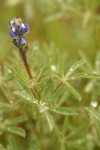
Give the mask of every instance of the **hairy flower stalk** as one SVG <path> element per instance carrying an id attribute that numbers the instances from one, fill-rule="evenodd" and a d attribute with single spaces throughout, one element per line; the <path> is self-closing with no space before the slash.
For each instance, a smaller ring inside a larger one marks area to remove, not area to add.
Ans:
<path id="1" fill-rule="evenodd" d="M 32 76 L 32 74 L 28 63 L 26 54 L 28 49 L 29 49 L 28 44 L 24 36 L 30 29 L 29 24 L 23 24 L 21 19 L 14 18 L 13 20 L 9 21 L 10 29 L 10 36 L 12 37 L 12 41 L 15 46 L 19 48 L 20 55 L 25 67 L 30 79 L 34 78 Z M 31 89 L 32 92 L 35 96 L 35 91 L 36 91 L 35 89 Z"/>

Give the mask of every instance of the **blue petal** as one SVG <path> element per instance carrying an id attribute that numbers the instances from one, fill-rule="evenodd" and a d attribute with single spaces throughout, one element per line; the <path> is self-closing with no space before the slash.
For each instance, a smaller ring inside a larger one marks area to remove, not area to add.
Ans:
<path id="1" fill-rule="evenodd" d="M 18 34 L 18 29 L 14 29 L 16 30 L 14 32 L 17 37 Z"/>
<path id="2" fill-rule="evenodd" d="M 22 45 L 26 43 L 26 39 L 23 37 L 19 37 L 18 42 L 19 45 Z"/>
<path id="3" fill-rule="evenodd" d="M 30 25 L 29 24 L 25 24 L 26 31 L 27 33 L 30 29 Z"/>
<path id="4" fill-rule="evenodd" d="M 12 31 L 14 30 L 10 30 L 10 33 L 11 37 L 16 37 L 18 35 L 14 32 Z"/>
<path id="5" fill-rule="evenodd" d="M 21 28 L 21 30 L 23 33 L 27 33 L 28 32 L 30 28 L 29 24 L 26 24 L 24 29 L 24 27 Z"/>

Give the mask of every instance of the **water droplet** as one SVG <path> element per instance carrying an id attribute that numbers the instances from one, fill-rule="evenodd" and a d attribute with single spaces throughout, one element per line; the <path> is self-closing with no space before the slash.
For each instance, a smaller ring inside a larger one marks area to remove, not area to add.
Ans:
<path id="1" fill-rule="evenodd" d="M 92 107 L 96 108 L 98 104 L 96 101 L 92 101 L 91 104 Z"/>
<path id="2" fill-rule="evenodd" d="M 52 65 L 51 68 L 52 71 L 56 71 L 57 69 L 55 65 Z"/>
<path id="3" fill-rule="evenodd" d="M 13 73 L 12 72 L 9 68 L 8 71 L 9 73 Z"/>
<path id="4" fill-rule="evenodd" d="M 44 106 L 47 104 L 44 102 L 43 101 L 41 105 Z"/>
<path id="5" fill-rule="evenodd" d="M 72 67 L 70 70 L 73 72 L 73 71 Z"/>

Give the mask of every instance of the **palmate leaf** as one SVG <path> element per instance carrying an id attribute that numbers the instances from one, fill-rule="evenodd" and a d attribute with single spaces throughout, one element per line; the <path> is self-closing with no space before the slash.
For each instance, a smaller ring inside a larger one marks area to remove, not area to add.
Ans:
<path id="1" fill-rule="evenodd" d="M 99 121 L 100 121 L 100 110 L 95 110 L 94 108 L 90 107 L 85 107 L 85 108 L 88 112 L 90 115 L 91 116 L 95 118 Z"/>
<path id="2" fill-rule="evenodd" d="M 66 82 L 65 83 L 66 87 L 68 91 L 72 94 L 73 94 L 74 97 L 80 101 L 81 101 L 81 96 L 79 92 L 75 89 L 74 88 L 70 83 Z"/>
<path id="3" fill-rule="evenodd" d="M 17 82 L 21 90 L 25 91 L 26 95 L 27 94 L 32 98 L 33 98 L 33 94 L 31 90 L 31 87 L 29 87 L 25 85 L 21 82 L 18 80 L 17 81 Z"/>
<path id="4" fill-rule="evenodd" d="M 54 112 L 59 113 L 57 114 L 68 115 L 78 115 L 78 114 L 75 110 L 74 108 L 70 108 L 62 107 L 57 107 L 53 109 L 50 109 Z"/>
<path id="5" fill-rule="evenodd" d="M 13 127 L 6 127 L 6 131 L 16 134 L 22 137 L 25 137 L 26 135 L 25 130 L 21 128 Z"/>
<path id="6" fill-rule="evenodd" d="M 29 102 L 34 103 L 38 102 L 37 101 L 33 96 L 31 90 L 31 89 L 26 86 L 21 82 L 18 80 L 17 81 L 17 82 L 21 90 L 22 91 L 15 91 L 14 94 L 18 95 L 23 98 Z"/>
<path id="7" fill-rule="evenodd" d="M 51 132 L 53 130 L 54 126 L 54 121 L 52 115 L 47 111 L 45 111 L 45 115 L 49 125 L 50 131 Z"/>

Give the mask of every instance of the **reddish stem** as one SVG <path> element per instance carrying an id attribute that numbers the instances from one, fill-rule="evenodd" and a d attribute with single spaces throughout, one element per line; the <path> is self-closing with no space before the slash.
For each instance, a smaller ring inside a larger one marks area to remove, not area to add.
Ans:
<path id="1" fill-rule="evenodd" d="M 64 83 L 62 82 L 60 82 L 57 87 L 53 90 L 52 94 L 56 92 L 59 87 Z"/>
<path id="2" fill-rule="evenodd" d="M 22 49 L 21 51 L 21 56 L 25 67 L 30 79 L 32 79 L 32 74 L 26 57 L 26 51 L 25 53 Z"/>
<path id="3" fill-rule="evenodd" d="M 23 49 L 20 50 L 21 57 L 27 72 L 30 79 L 34 78 L 32 76 L 32 75 L 29 64 L 28 63 L 26 55 L 26 51 Z M 31 90 L 34 96 L 35 96 L 35 92 L 36 92 L 38 91 L 34 88 L 31 88 Z"/>

